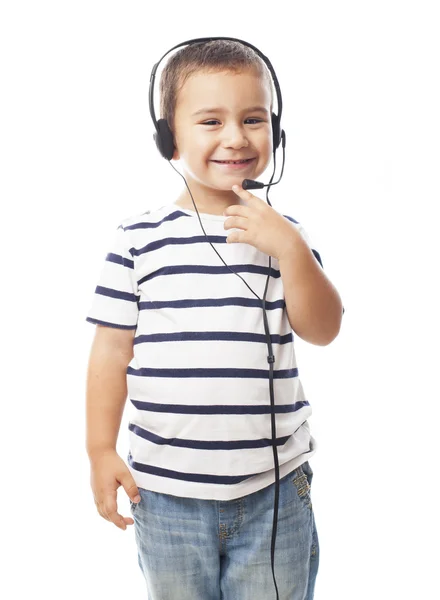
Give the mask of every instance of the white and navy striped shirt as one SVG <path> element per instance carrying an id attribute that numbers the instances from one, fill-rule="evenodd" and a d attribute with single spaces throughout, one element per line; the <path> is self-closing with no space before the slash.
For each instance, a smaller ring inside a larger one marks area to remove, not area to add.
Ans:
<path id="1" fill-rule="evenodd" d="M 90 323 L 135 330 L 133 357 L 126 370 L 128 397 L 130 401 L 128 466 L 138 487 L 171 495 L 204 499 L 231 500 L 258 491 L 276 481 L 272 439 L 268 352 L 264 327 L 262 303 L 269 267 L 269 256 L 246 243 L 226 243 L 226 238 L 233 229 L 224 230 L 225 216 L 199 213 L 206 234 L 227 265 L 244 279 L 261 300 L 252 293 L 241 279 L 226 267 L 206 239 L 195 211 L 171 204 L 126 219 L 117 228 L 113 243 L 106 257 L 86 320 Z M 274 390 L 279 476 L 284 477 L 315 454 L 317 446 L 306 422 L 312 411 L 299 378 L 294 346 L 294 335 L 288 319 L 278 260 L 273 256 L 265 305 L 274 356 Z M 321 259 L 301 224 L 291 217 L 284 215 L 301 233 L 321 265 Z"/>

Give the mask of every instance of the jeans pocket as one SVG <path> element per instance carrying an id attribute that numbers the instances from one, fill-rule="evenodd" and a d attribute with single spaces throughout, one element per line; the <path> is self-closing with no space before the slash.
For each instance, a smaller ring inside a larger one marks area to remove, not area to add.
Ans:
<path id="1" fill-rule="evenodd" d="M 141 492 L 139 489 L 139 494 L 141 498 L 141 499 L 138 503 L 134 502 L 129 498 L 130 508 L 132 515 L 135 512 L 139 504 L 141 504 L 142 500 L 142 496 Z"/>
<path id="2" fill-rule="evenodd" d="M 311 489 L 311 485 L 313 476 L 313 471 L 307 460 L 306 462 L 297 467 L 294 471 L 292 481 L 295 486 L 297 493 L 299 498 L 307 508 L 312 509 Z"/>

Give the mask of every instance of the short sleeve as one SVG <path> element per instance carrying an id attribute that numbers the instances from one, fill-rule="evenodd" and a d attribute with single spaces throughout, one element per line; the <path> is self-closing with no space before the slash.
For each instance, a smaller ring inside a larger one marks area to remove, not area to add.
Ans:
<path id="1" fill-rule="evenodd" d="M 295 227 L 300 233 L 306 242 L 313 253 L 315 257 L 323 269 L 322 259 L 319 252 L 314 246 L 314 244 L 307 232 L 304 228 L 301 223 L 300 223 L 292 217 L 287 215 L 283 215 L 286 219 L 293 223 Z"/>
<path id="2" fill-rule="evenodd" d="M 117 229 L 101 271 L 89 311 L 86 318 L 87 322 L 123 329 L 136 329 L 139 309 L 138 304 L 139 295 L 134 266 L 134 261 L 130 251 L 130 245 L 128 235 L 121 223 Z"/>
<path id="3" fill-rule="evenodd" d="M 315 249 L 314 244 L 309 235 L 302 225 L 298 222 L 297 226 L 302 236 L 303 237 L 310 248 L 316 259 L 317 259 L 323 269 L 323 265 L 322 260 L 320 254 L 316 248 Z"/>

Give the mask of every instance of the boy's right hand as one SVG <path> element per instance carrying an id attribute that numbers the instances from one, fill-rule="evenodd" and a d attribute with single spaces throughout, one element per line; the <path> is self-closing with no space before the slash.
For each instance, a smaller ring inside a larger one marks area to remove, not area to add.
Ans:
<path id="1" fill-rule="evenodd" d="M 118 527 L 125 530 L 127 526 L 133 524 L 134 520 L 128 517 L 124 517 L 117 512 L 117 489 L 121 484 L 132 502 L 140 501 L 134 498 L 140 494 L 138 488 L 127 466 L 115 450 L 105 450 L 90 457 L 91 471 L 91 485 L 95 502 L 98 512 L 103 518 L 112 522 Z"/>

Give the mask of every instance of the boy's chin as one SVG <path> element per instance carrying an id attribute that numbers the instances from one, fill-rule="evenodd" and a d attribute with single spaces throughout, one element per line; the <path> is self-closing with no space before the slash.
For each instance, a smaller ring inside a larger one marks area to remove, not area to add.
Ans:
<path id="1" fill-rule="evenodd" d="M 217 189 L 224 191 L 232 191 L 232 187 L 233 185 L 237 185 L 241 186 L 245 178 L 246 177 L 238 177 L 240 178 L 234 177 L 236 178 L 230 178 L 230 180 L 226 182 L 222 182 L 217 185 Z"/>

